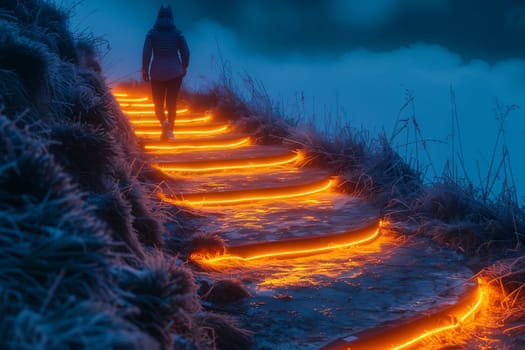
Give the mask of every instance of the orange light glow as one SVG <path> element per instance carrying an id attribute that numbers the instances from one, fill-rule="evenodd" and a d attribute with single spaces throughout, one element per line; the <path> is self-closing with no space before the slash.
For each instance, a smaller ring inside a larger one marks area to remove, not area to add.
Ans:
<path id="1" fill-rule="evenodd" d="M 341 234 L 327 235 L 313 237 L 301 239 L 295 239 L 276 241 L 227 248 L 226 254 L 213 257 L 206 257 L 196 253 L 192 254 L 191 259 L 203 264 L 212 265 L 216 263 L 221 263 L 234 260 L 246 262 L 260 259 L 287 258 L 324 253 L 330 251 L 368 243 L 374 240 L 379 236 L 380 226 L 380 220 L 370 225 L 360 229 Z"/>
<path id="2" fill-rule="evenodd" d="M 155 111 L 149 111 L 151 110 L 145 111 L 132 111 L 126 110 L 125 113 L 129 115 L 155 115 Z M 189 112 L 189 110 L 187 109 L 181 109 L 176 111 L 176 114 L 183 114 Z M 167 112 L 166 110 L 165 112 Z"/>
<path id="3" fill-rule="evenodd" d="M 279 187 L 251 190 L 245 190 L 225 192 L 197 193 L 191 194 L 182 194 L 179 196 L 168 196 L 159 191 L 158 197 L 165 202 L 178 205 L 182 204 L 198 206 L 211 205 L 232 205 L 255 201 L 286 199 L 311 195 L 325 191 L 331 188 L 336 181 L 332 179 L 326 179 L 305 185 L 283 187 Z"/>
<path id="4" fill-rule="evenodd" d="M 205 116 L 190 118 L 192 117 L 184 118 L 185 119 L 178 118 L 175 120 L 175 124 L 206 122 L 211 121 L 212 117 L 211 115 L 205 115 Z M 158 119 L 154 118 L 133 118 L 129 120 L 132 121 L 130 122 L 137 125 L 148 124 L 159 124 L 159 123 Z"/>
<path id="5" fill-rule="evenodd" d="M 228 125 L 225 125 L 221 127 L 209 128 L 204 128 L 200 130 L 199 129 L 195 130 L 174 130 L 174 135 L 204 135 L 202 136 L 210 135 L 214 135 L 222 133 L 228 130 Z M 139 130 L 134 133 L 138 136 L 160 136 L 162 131 L 141 131 Z"/>
<path id="6" fill-rule="evenodd" d="M 299 151 L 298 153 L 280 156 L 265 157 L 254 159 L 238 159 L 223 161 L 209 162 L 211 161 L 195 162 L 189 164 L 171 163 L 161 163 L 156 165 L 156 167 L 163 171 L 174 172 L 206 172 L 230 170 L 250 169 L 272 167 L 284 165 L 299 161 L 303 156 Z"/>
<path id="7" fill-rule="evenodd" d="M 460 317 L 453 321 L 453 323 L 447 326 L 440 327 L 427 331 L 420 335 L 410 340 L 403 344 L 393 347 L 392 350 L 397 350 L 406 349 L 418 343 L 422 340 L 433 335 L 446 331 L 454 329 L 460 326 L 464 322 L 478 311 L 483 301 L 483 290 L 478 286 L 478 298 L 476 302 L 473 306 L 467 308 L 465 313 Z"/>
<path id="8" fill-rule="evenodd" d="M 132 107 L 140 107 L 153 108 L 156 106 L 152 103 L 120 103 L 121 107 L 129 108 Z"/>
<path id="9" fill-rule="evenodd" d="M 194 118 L 189 117 L 184 119 L 178 119 L 174 122 L 177 123 L 184 123 L 203 122 L 207 122 L 211 120 L 212 118 L 211 114 L 206 114 L 206 115 L 199 117 L 192 117 Z M 189 112 L 188 108 L 180 111 L 180 113 L 185 114 L 183 113 Z"/>
<path id="10" fill-rule="evenodd" d="M 136 98 L 132 98 L 126 97 L 122 98 L 118 97 L 117 100 L 119 102 L 143 102 L 148 101 L 148 97 Z"/>
<path id="11" fill-rule="evenodd" d="M 149 119 L 143 118 L 139 118 L 141 119 L 130 119 L 130 122 L 135 125 L 160 125 L 160 123 L 158 119 L 152 119 L 154 118 Z"/>
<path id="12" fill-rule="evenodd" d="M 127 108 L 138 108 L 136 109 L 145 108 L 154 108 L 156 104 L 152 103 L 131 103 L 127 102 L 129 103 L 120 103 L 121 106 Z M 184 112 L 186 112 L 189 110 L 186 108 L 180 109 Z"/>
<path id="13" fill-rule="evenodd" d="M 124 93 L 114 93 L 113 95 L 116 97 L 128 97 L 128 94 Z"/>
<path id="14" fill-rule="evenodd" d="M 477 312 L 478 312 L 483 302 L 484 294 L 482 287 L 478 285 L 478 295 L 477 300 L 475 304 L 471 306 L 467 305 L 466 310 L 463 310 L 464 313 L 460 316 L 461 315 L 453 315 L 457 318 L 451 322 L 452 324 L 445 326 L 436 328 L 429 330 L 418 336 L 400 345 L 393 347 L 392 350 L 399 350 L 406 349 L 418 343 L 424 339 L 428 337 L 448 330 L 452 330 L 458 327 L 472 316 Z"/>
<path id="15" fill-rule="evenodd" d="M 206 150 L 217 149 L 230 149 L 237 148 L 243 146 L 248 146 L 250 143 L 250 137 L 243 138 L 234 140 L 205 140 L 201 144 L 196 141 L 189 143 L 176 143 L 174 142 L 166 144 L 160 145 L 146 145 L 145 150 L 154 153 L 160 153 L 172 151 L 183 150 L 195 150 L 202 149 Z"/>
<path id="16" fill-rule="evenodd" d="M 362 332 L 354 336 L 341 339 L 324 347 L 323 350 L 362 350 L 383 349 L 400 350 L 412 348 L 426 338 L 437 335 L 443 332 L 453 330 L 461 326 L 479 312 L 486 296 L 482 283 L 479 279 L 477 286 L 468 290 L 458 303 L 433 314 L 430 314 L 407 323 L 390 327 L 386 329 L 381 329 Z"/>

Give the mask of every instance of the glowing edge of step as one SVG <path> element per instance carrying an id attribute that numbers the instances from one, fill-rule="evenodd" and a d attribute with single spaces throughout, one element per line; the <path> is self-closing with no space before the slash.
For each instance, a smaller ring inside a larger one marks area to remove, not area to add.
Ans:
<path id="1" fill-rule="evenodd" d="M 167 153 L 170 151 L 183 150 L 187 149 L 191 150 L 196 149 L 194 150 L 202 149 L 206 150 L 217 149 L 230 149 L 250 145 L 250 140 L 249 136 L 244 138 L 231 140 L 225 140 L 207 141 L 200 144 L 189 141 L 180 144 L 176 143 L 176 141 L 171 144 L 159 145 L 145 145 L 144 148 L 149 153 L 154 154 L 158 154 Z"/>
<path id="2" fill-rule="evenodd" d="M 229 170 L 233 170 L 250 169 L 272 167 L 280 166 L 298 162 L 303 158 L 303 154 L 300 152 L 278 156 L 247 159 L 240 159 L 206 162 L 180 163 L 168 163 L 170 162 L 152 164 L 152 166 L 166 172 L 192 173 L 197 172 L 209 172 Z"/>
<path id="3" fill-rule="evenodd" d="M 370 350 L 377 349 L 404 350 L 413 348 L 425 339 L 447 331 L 451 331 L 462 326 L 466 322 L 472 319 L 481 309 L 484 300 L 487 294 L 482 282 L 479 278 L 476 285 L 467 289 L 466 291 L 456 304 L 441 309 L 433 313 L 426 313 L 424 316 L 416 318 L 409 322 L 397 321 L 390 322 L 385 326 L 381 326 L 339 339 L 321 348 L 320 350 Z"/>
<path id="4" fill-rule="evenodd" d="M 123 97 L 118 97 L 116 98 L 119 103 L 123 102 L 127 103 L 144 102 L 148 101 L 149 100 L 148 97 L 135 98 Z"/>
<path id="5" fill-rule="evenodd" d="M 228 130 L 228 124 L 223 126 L 212 129 L 211 128 L 199 130 L 178 130 L 176 129 L 173 131 L 175 135 L 214 135 L 222 133 Z M 162 131 L 158 131 L 135 131 L 136 136 L 160 136 Z"/>
<path id="6" fill-rule="evenodd" d="M 124 113 L 130 116 L 145 116 L 154 115 L 157 113 L 154 111 L 149 111 L 151 110 L 143 111 L 131 111 L 126 109 L 125 111 L 124 109 Z M 177 115 L 182 114 L 188 113 L 190 111 L 187 109 L 179 109 L 181 110 L 177 110 L 176 113 Z M 121 105 L 122 108 L 125 108 L 125 105 Z M 167 113 L 167 111 L 164 112 Z"/>
<path id="7" fill-rule="evenodd" d="M 290 258 L 325 253 L 337 249 L 366 244 L 370 243 L 380 236 L 381 221 L 378 219 L 372 223 L 364 227 L 343 233 L 319 236 L 258 243 L 229 247 L 227 247 L 225 253 L 217 256 L 209 257 L 204 255 L 198 251 L 193 253 L 190 258 L 200 264 L 209 265 L 216 263 L 224 264 L 230 261 L 238 261 L 245 262 L 263 259 L 275 259 Z"/>
<path id="8" fill-rule="evenodd" d="M 236 191 L 186 194 L 178 195 L 180 196 L 167 195 L 158 191 L 157 196 L 163 201 L 171 204 L 180 205 L 200 206 L 215 205 L 233 205 L 256 201 L 272 200 L 293 198 L 306 196 L 322 192 L 331 188 L 335 183 L 334 179 L 329 178 L 303 185 L 262 189 L 241 190 Z"/>
<path id="9" fill-rule="evenodd" d="M 178 118 L 175 120 L 175 124 L 193 123 L 200 122 L 206 122 L 211 121 L 212 117 L 211 115 L 207 115 L 200 117 L 188 118 L 182 119 Z M 160 122 L 156 119 L 150 118 L 152 119 L 138 118 L 130 118 L 130 122 L 135 125 L 145 125 L 143 124 L 150 125 L 150 124 L 157 125 L 160 129 Z"/>

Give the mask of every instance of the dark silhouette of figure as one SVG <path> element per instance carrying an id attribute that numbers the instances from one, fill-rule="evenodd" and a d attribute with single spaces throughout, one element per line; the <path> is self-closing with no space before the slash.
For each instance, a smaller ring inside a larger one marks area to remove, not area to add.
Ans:
<path id="1" fill-rule="evenodd" d="M 142 66 L 142 74 L 145 81 L 151 80 L 152 96 L 155 107 L 155 113 L 161 124 L 162 128 L 161 140 L 174 139 L 173 128 L 176 116 L 176 110 L 177 100 L 183 77 L 185 76 L 189 61 L 190 54 L 187 43 L 182 33 L 174 24 L 172 8 L 167 4 L 163 4 L 159 10 L 157 18 L 153 28 L 148 33 L 144 42 Z M 165 109 L 167 109 L 167 118 L 166 120 Z"/>

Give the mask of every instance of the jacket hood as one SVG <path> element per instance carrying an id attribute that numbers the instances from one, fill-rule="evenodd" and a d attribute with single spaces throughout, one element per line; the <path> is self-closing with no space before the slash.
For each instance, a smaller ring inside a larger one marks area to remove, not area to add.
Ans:
<path id="1" fill-rule="evenodd" d="M 171 7 L 169 4 L 165 4 L 160 7 L 154 27 L 154 28 L 159 29 L 171 29 L 175 27 L 173 17 L 173 12 Z"/>

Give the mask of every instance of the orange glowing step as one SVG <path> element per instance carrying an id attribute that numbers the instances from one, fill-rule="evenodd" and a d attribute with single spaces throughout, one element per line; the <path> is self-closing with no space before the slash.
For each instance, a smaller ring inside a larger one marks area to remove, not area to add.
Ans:
<path id="1" fill-rule="evenodd" d="M 212 121 L 212 116 L 208 114 L 206 115 L 198 114 L 194 116 L 185 115 L 180 117 L 177 117 L 175 121 L 175 125 L 181 124 L 192 123 L 206 123 Z M 158 119 L 154 118 L 150 118 L 130 117 L 129 119 L 131 123 L 138 126 L 142 125 L 146 125 L 160 127 L 160 123 Z"/>
<path id="2" fill-rule="evenodd" d="M 219 208 L 214 206 L 199 208 L 207 218 L 200 228 L 204 231 L 211 232 L 218 232 L 227 247 L 237 247 L 254 244 L 263 246 L 267 244 L 273 245 L 278 241 L 302 240 L 309 241 L 325 235 L 335 236 L 364 228 L 376 222 L 380 214 L 379 210 L 364 199 L 350 196 L 331 191 L 316 194 L 316 195 L 280 201 L 259 202 L 254 205 L 224 206 Z M 314 173 L 308 173 L 304 178 L 317 175 Z M 343 240 L 338 243 L 351 243 L 348 241 L 344 242 L 344 237 L 338 237 Z M 241 176 L 233 178 L 233 183 L 238 180 Z M 237 265 L 242 265 L 242 259 Z M 255 261 L 256 265 L 262 261 Z M 242 186 L 242 180 L 238 181 Z"/>
<path id="3" fill-rule="evenodd" d="M 368 330 L 343 338 L 337 340 L 323 347 L 321 350 L 373 350 L 380 349 L 399 350 L 412 349 L 416 348 L 419 343 L 429 337 L 438 335 L 455 329 L 460 327 L 466 322 L 471 321 L 480 310 L 486 297 L 486 292 L 481 282 L 482 281 L 478 281 L 477 285 L 469 287 L 464 294 L 455 305 L 449 306 L 409 321 L 395 321 L 389 322 L 372 330 Z"/>
<path id="4" fill-rule="evenodd" d="M 243 147 L 249 146 L 251 141 L 249 137 L 245 136 L 238 137 L 203 139 L 189 139 L 177 140 L 166 142 L 147 142 L 144 147 L 145 151 L 151 154 L 161 155 L 164 154 L 171 154 L 178 151 L 205 151 L 217 149 L 223 150 L 230 149 L 237 149 Z"/>
<path id="5" fill-rule="evenodd" d="M 155 111 L 150 109 L 144 110 L 140 110 L 128 108 L 123 108 L 124 113 L 128 115 L 129 116 L 153 116 L 155 115 Z M 185 114 L 189 112 L 189 109 L 178 109 L 176 112 L 177 115 Z M 126 105 L 121 105 L 122 108 Z M 167 111 L 164 112 L 167 113 Z"/>
<path id="6" fill-rule="evenodd" d="M 274 167 L 214 172 L 187 173 L 167 172 L 165 173 L 176 181 L 176 185 L 177 193 L 195 193 L 226 192 L 287 186 L 301 184 L 308 182 L 320 181 L 331 176 L 330 172 L 320 169 L 304 169 L 288 166 Z M 176 156 L 185 157 L 192 155 L 198 156 L 198 152 L 180 152 Z M 336 230 L 344 232 L 344 228 Z M 236 149 L 235 152 L 240 151 L 242 149 Z M 153 158 L 158 155 L 152 155 Z"/>
<path id="7" fill-rule="evenodd" d="M 128 104 L 135 103 L 144 103 L 148 101 L 150 99 L 147 97 L 132 97 L 127 96 L 123 97 L 116 97 L 116 100 L 120 103 L 124 103 Z"/>
<path id="8" fill-rule="evenodd" d="M 294 239 L 280 240 L 268 242 L 262 242 L 236 246 L 227 247 L 225 254 L 213 257 L 202 256 L 199 252 L 192 253 L 192 259 L 200 263 L 211 265 L 218 263 L 226 263 L 229 261 L 249 261 L 262 259 L 283 258 L 293 258 L 301 256 L 325 253 L 333 250 L 358 245 L 367 244 L 378 238 L 380 227 L 380 220 L 377 219 L 369 225 L 343 233 L 331 234 Z"/>
<path id="9" fill-rule="evenodd" d="M 174 132 L 175 136 L 187 137 L 210 136 L 221 134 L 227 132 L 230 128 L 230 124 L 211 123 L 204 125 L 191 125 L 177 126 L 174 128 Z M 161 131 L 159 126 L 134 126 L 135 134 L 140 137 L 146 137 L 155 138 L 160 137 Z"/>
<path id="10" fill-rule="evenodd" d="M 183 131 L 181 130 L 188 131 L 205 132 L 207 131 L 230 126 L 228 123 L 216 122 L 211 123 L 197 124 L 181 125 L 175 124 L 174 132 Z M 159 121 L 157 124 L 134 124 L 134 130 L 137 132 L 160 132 L 161 128 Z"/>
<path id="11" fill-rule="evenodd" d="M 160 163 L 171 162 L 175 161 L 178 163 L 205 162 L 225 161 L 233 159 L 253 159 L 276 156 L 291 155 L 295 154 L 295 149 L 288 149 L 278 146 L 270 146 L 252 145 L 235 151 L 236 152 L 225 152 L 219 149 L 202 153 L 178 155 L 176 157 L 164 156 L 155 157 L 153 163 Z M 209 138 L 206 140 L 220 140 L 241 137 L 249 137 L 245 134 L 241 134 L 227 133 L 228 134 L 217 135 Z M 147 140 L 145 143 L 150 144 L 151 141 Z M 203 139 L 196 138 L 193 140 L 205 140 Z"/>
<path id="12" fill-rule="evenodd" d="M 155 106 L 155 104 L 150 102 L 146 103 L 142 102 L 121 102 L 120 105 L 123 109 L 132 109 L 130 108 L 137 109 L 141 109 L 152 110 Z"/>
<path id="13" fill-rule="evenodd" d="M 151 110 L 154 110 L 155 105 L 148 97 L 145 101 L 143 97 L 138 97 L 136 98 L 127 96 L 125 97 L 117 97 L 117 101 L 119 102 L 120 106 L 126 109 Z M 184 112 L 189 108 L 187 104 L 179 103 L 178 106 L 179 107 L 178 111 L 182 110 Z"/>
<path id="14" fill-rule="evenodd" d="M 303 197 L 330 190 L 335 185 L 335 180 L 331 178 L 324 179 L 303 184 L 296 185 L 275 187 L 250 189 L 234 191 L 199 193 L 184 193 L 176 195 L 167 195 L 161 192 L 158 193 L 159 198 L 164 201 L 173 204 L 192 205 L 196 206 L 219 205 L 234 205 L 247 203 L 255 201 L 279 200 L 292 198 Z"/>
<path id="15" fill-rule="evenodd" d="M 298 152 L 287 151 L 285 153 L 269 155 L 263 155 L 258 157 L 242 158 L 234 158 L 232 159 L 228 153 L 223 153 L 224 159 L 206 159 L 194 161 L 160 162 L 153 165 L 160 169 L 167 172 L 179 172 L 183 173 L 224 171 L 235 170 L 251 170 L 259 168 L 267 168 L 293 164 L 298 162 L 303 158 L 302 153 Z"/>

